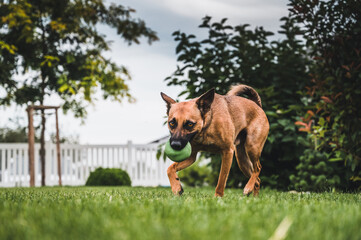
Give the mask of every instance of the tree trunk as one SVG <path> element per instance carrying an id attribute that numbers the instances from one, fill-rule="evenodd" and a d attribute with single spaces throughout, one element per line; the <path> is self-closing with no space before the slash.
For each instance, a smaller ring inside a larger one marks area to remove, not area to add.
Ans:
<path id="1" fill-rule="evenodd" d="M 44 114 L 45 110 L 43 108 L 41 111 L 41 140 L 40 138 L 41 146 L 40 151 L 41 169 L 41 186 L 45 186 L 45 177 L 46 179 L 45 172 L 45 135 L 45 126 L 46 122 L 45 113 Z"/>
<path id="2" fill-rule="evenodd" d="M 45 186 L 45 177 L 46 179 L 45 172 L 45 143 L 45 123 L 46 125 L 45 110 L 41 109 L 41 137 L 40 142 L 41 140 L 40 158 L 41 162 L 41 173 L 42 171 L 41 184 L 43 186 Z M 45 71 L 46 73 L 44 66 L 42 66 L 40 70 L 41 72 L 41 81 L 42 79 L 41 88 L 41 92 L 42 94 L 40 102 L 41 102 L 41 105 L 44 105 L 45 92 L 46 84 L 46 76 Z M 45 33 L 46 32 L 43 20 L 41 20 L 42 38 L 42 55 L 43 59 L 47 54 L 47 51 Z M 41 12 L 43 12 L 42 9 Z"/>
<path id="3" fill-rule="evenodd" d="M 60 146 L 59 132 L 58 109 L 55 109 L 56 119 L 56 141 L 57 159 L 58 172 L 59 182 L 59 186 L 62 186 L 61 171 L 61 163 Z"/>

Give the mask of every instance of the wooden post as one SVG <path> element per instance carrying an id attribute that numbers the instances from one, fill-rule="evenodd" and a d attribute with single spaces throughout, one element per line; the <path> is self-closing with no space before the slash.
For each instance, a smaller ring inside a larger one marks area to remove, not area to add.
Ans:
<path id="1" fill-rule="evenodd" d="M 41 122 L 42 128 L 41 128 L 40 151 L 41 169 L 41 186 L 45 186 L 46 171 L 45 170 L 46 161 L 45 154 L 45 128 L 46 124 L 45 111 L 44 109 L 41 109 Z"/>
<path id="2" fill-rule="evenodd" d="M 29 157 L 30 179 L 30 187 L 34 187 L 35 185 L 35 174 L 34 155 L 34 141 L 35 143 L 34 135 L 33 116 L 33 112 L 34 110 L 32 106 L 30 106 L 27 108 L 28 116 L 28 131 L 28 141 L 29 147 L 28 151 Z"/>
<path id="3" fill-rule="evenodd" d="M 29 156 L 30 178 L 30 186 L 35 186 L 35 177 L 34 152 L 35 154 L 34 147 L 34 143 L 35 133 L 33 123 L 33 116 L 34 110 L 41 110 L 42 121 L 41 142 L 41 147 L 40 151 L 42 176 L 41 181 L 42 186 L 45 186 L 45 164 L 46 166 L 45 159 L 46 161 L 45 154 L 45 121 L 46 123 L 45 114 L 45 109 L 56 109 L 56 123 L 57 153 L 58 169 L 59 181 L 59 185 L 62 186 L 61 175 L 60 142 L 59 138 L 58 117 L 58 113 L 57 111 L 59 107 L 57 106 L 46 106 L 42 105 L 36 106 L 32 105 L 27 108 L 28 113 L 29 125 L 29 134 L 28 138 L 29 150 Z"/>
<path id="4" fill-rule="evenodd" d="M 61 171 L 61 162 L 60 145 L 59 133 L 58 118 L 58 108 L 55 109 L 56 119 L 56 144 L 57 158 L 58 174 L 59 182 L 59 186 L 62 186 Z"/>

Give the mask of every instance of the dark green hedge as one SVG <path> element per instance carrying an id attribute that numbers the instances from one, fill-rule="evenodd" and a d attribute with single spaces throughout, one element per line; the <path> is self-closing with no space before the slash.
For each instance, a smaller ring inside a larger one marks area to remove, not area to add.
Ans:
<path id="1" fill-rule="evenodd" d="M 98 168 L 93 172 L 91 172 L 87 180 L 85 185 L 88 186 L 131 186 L 131 181 L 129 176 L 127 172 L 121 169 L 111 168 Z"/>

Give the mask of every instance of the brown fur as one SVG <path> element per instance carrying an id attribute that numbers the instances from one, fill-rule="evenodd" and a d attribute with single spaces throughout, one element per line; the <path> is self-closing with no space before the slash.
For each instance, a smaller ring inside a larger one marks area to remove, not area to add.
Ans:
<path id="1" fill-rule="evenodd" d="M 183 140 L 191 135 L 192 154 L 189 158 L 182 162 L 173 163 L 167 171 L 173 193 L 177 195 L 182 193 L 183 190 L 178 177 L 177 172 L 189 166 L 195 162 L 197 153 L 203 151 L 218 153 L 222 154 L 222 163 L 215 195 L 221 197 L 223 196 L 226 183 L 232 163 L 233 155 L 236 154 L 237 163 L 241 170 L 249 179 L 244 189 L 244 194 L 248 195 L 252 192 L 258 196 L 260 185 L 260 181 L 259 176 L 261 168 L 259 158 L 268 134 L 269 128 L 269 124 L 266 116 L 261 107 L 261 100 L 257 92 L 251 87 L 244 85 L 236 85 L 225 95 L 216 94 L 213 89 L 207 92 L 198 98 L 192 99 L 188 101 L 178 103 L 163 93 L 161 93 L 162 97 L 167 104 L 168 122 L 176 122 L 176 127 L 169 126 L 172 138 Z M 195 123 L 191 129 L 186 127 L 189 122 Z M 250 99 L 240 97 L 241 93 L 247 95 Z"/>

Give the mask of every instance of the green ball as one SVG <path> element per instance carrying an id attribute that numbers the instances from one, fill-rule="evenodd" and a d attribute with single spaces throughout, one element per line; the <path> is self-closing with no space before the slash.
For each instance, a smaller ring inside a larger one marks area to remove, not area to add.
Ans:
<path id="1" fill-rule="evenodd" d="M 177 162 L 181 162 L 185 160 L 190 157 L 191 153 L 191 144 L 188 142 L 186 146 L 183 149 L 179 150 L 174 150 L 170 145 L 170 140 L 168 140 L 165 147 L 165 153 L 167 157 L 173 161 Z"/>

